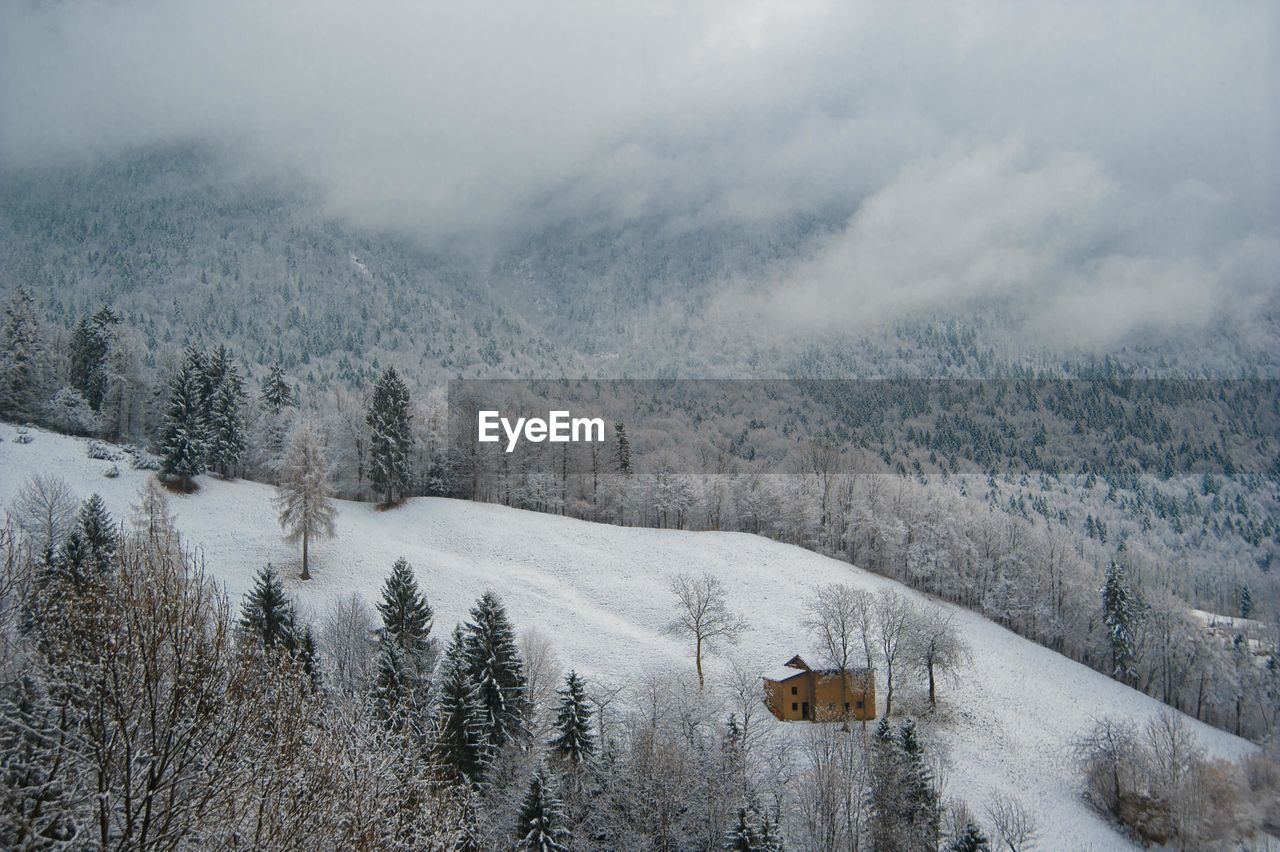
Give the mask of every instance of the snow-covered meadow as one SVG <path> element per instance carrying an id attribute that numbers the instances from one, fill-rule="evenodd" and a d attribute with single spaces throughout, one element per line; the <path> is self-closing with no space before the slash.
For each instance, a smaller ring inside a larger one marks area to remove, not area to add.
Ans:
<path id="1" fill-rule="evenodd" d="M 711 571 L 726 585 L 731 605 L 746 616 L 750 626 L 731 654 L 765 671 L 810 646 L 803 623 L 807 600 L 817 584 L 839 582 L 870 590 L 892 587 L 913 600 L 923 596 L 892 581 L 799 548 L 742 533 L 686 532 L 614 527 L 484 504 L 421 497 L 386 513 L 364 503 L 337 502 L 337 537 L 312 544 L 311 582 L 298 580 L 299 552 L 284 542 L 276 523 L 270 486 L 203 476 L 198 494 L 170 498 L 179 529 L 236 602 L 250 586 L 254 572 L 267 561 L 281 568 L 289 592 L 313 618 L 337 599 L 356 591 L 372 601 L 396 557 L 408 558 L 436 613 L 436 634 L 444 634 L 487 588 L 502 595 L 518 628 L 537 627 L 552 639 L 561 662 L 585 675 L 623 683 L 653 668 L 693 674 L 692 649 L 661 631 L 674 611 L 667 580 L 677 572 Z M 974 662 L 958 683 L 942 685 L 939 715 L 925 720 L 929 738 L 947 750 L 947 794 L 960 795 L 977 807 L 995 793 L 1016 795 L 1036 814 L 1044 849 L 1124 849 L 1127 843 L 1082 802 L 1068 744 L 1093 716 L 1118 715 L 1142 722 L 1164 709 L 1160 703 L 1016 635 L 969 611 L 951 607 Z M 131 470 L 127 463 L 88 459 L 88 441 L 30 429 L 31 443 L 17 444 L 15 427 L 0 425 L 0 505 L 9 506 L 24 480 L 36 473 L 61 475 L 81 499 L 97 491 L 116 518 L 126 517 L 148 472 Z M 1188 719 L 1207 752 L 1232 759 L 1253 748 L 1245 741 Z M 712 680 L 727 668 L 727 655 L 712 656 L 706 668 Z M 919 706 L 913 683 L 896 710 Z M 780 736 L 797 736 L 803 725 L 776 723 Z M 104 475 L 115 463 L 121 471 L 117 478 Z"/>

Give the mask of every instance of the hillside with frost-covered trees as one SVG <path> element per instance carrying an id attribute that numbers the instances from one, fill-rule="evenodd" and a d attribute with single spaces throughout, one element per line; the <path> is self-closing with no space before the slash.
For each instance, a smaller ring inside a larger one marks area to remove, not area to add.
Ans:
<path id="1" fill-rule="evenodd" d="M 1267 788 L 1245 780 L 1262 759 L 1250 743 L 1199 723 L 981 617 L 850 565 L 751 535 L 622 528 L 455 500 L 415 499 L 392 511 L 321 496 L 334 532 L 311 544 L 309 580 L 302 580 L 302 549 L 282 525 L 294 486 L 270 487 L 201 475 L 194 493 L 173 493 L 115 446 L 5 426 L 0 451 L 7 476 L 1 497 L 12 519 L 6 541 L 10 644 L 40 701 L 14 704 L 46 726 L 25 747 L 31 759 L 66 748 L 53 742 L 64 689 L 88 689 L 120 709 L 105 729 L 86 730 L 66 758 L 69 775 L 41 780 L 44 810 L 16 828 L 86 832 L 139 830 L 148 820 L 122 800 L 99 814 L 81 798 L 82 768 L 115 791 L 160 786 L 177 797 L 161 812 L 180 809 L 209 841 L 251 828 L 270 839 L 286 828 L 316 837 L 412 796 L 427 812 L 365 828 L 419 840 L 473 831 L 483 849 L 504 846 L 531 830 L 538 811 L 569 848 L 636 847 L 660 839 L 712 849 L 736 832 L 769 835 L 795 849 L 842 845 L 856 837 L 952 839 L 974 829 L 1028 848 L 1115 848 L 1125 843 L 1108 820 L 1148 795 L 1175 796 L 1178 837 L 1215 837 L 1268 825 Z M 845 620 L 852 664 L 876 667 L 879 722 L 848 726 L 777 722 L 762 703 L 760 676 L 798 652 L 826 656 L 823 631 Z M 195 646 L 219 677 L 190 688 L 264 690 L 280 697 L 262 705 L 244 697 L 201 716 L 192 743 L 175 746 L 174 769 L 135 774 L 117 761 L 132 741 L 168 731 L 125 686 L 159 677 L 159 700 L 200 701 L 165 674 L 184 660 L 183 638 L 198 625 L 223 624 L 227 637 Z M 281 824 L 235 814 L 274 800 L 274 771 L 248 785 L 182 768 L 220 737 L 226 738 L 228 772 L 242 761 L 270 760 L 298 790 L 278 805 Z M 704 651 L 700 688 L 694 642 L 681 608 L 691 589 L 740 622 Z M 156 614 L 168 650 L 157 656 L 128 625 Z M 282 737 L 269 754 L 225 725 L 268 725 Z M 131 681 L 95 681 L 90 673 L 58 664 L 85 655 Z M 76 631 L 93 629 L 120 636 L 119 654 L 76 643 Z M 1105 612 L 1117 631 L 1132 608 L 1115 600 L 1125 580 L 1109 578 Z M 34 606 L 66 613 L 33 628 L 20 614 Z M 1188 775 L 1169 778 L 1158 768 L 1173 748 Z M 1107 760 L 1125 761 L 1120 788 L 1107 787 Z M 289 745 L 322 735 L 339 739 L 318 752 Z M 446 795 L 428 782 L 439 772 L 459 783 Z M 161 582 L 142 598 L 144 577 L 158 571 Z M 1147 754 L 1155 761 L 1146 769 L 1128 758 Z M 310 463 L 295 457 L 285 480 Z M 178 820 L 164 832 L 197 831 Z M 1233 800 L 1226 813 L 1207 803 Z"/>

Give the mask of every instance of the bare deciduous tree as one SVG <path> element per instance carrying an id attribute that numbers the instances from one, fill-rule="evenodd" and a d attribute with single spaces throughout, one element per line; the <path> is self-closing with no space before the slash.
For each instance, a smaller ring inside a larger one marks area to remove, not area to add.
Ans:
<path id="1" fill-rule="evenodd" d="M 554 648 L 554 644 L 546 634 L 535 628 L 524 630 L 520 637 L 520 651 L 526 679 L 526 696 L 532 712 L 531 727 L 536 731 L 556 701 L 556 690 L 561 678 L 561 665 Z"/>
<path id="2" fill-rule="evenodd" d="M 700 688 L 705 688 L 703 665 L 704 654 L 713 650 L 722 643 L 735 644 L 747 624 L 742 617 L 729 608 L 725 590 L 718 578 L 707 571 L 698 576 L 679 574 L 672 579 L 670 589 L 677 599 L 675 619 L 665 627 L 666 632 L 691 638 L 694 643 L 695 659 Z"/>
<path id="3" fill-rule="evenodd" d="M 366 695 L 374 676 L 377 643 L 376 638 L 377 625 L 372 609 L 362 595 L 354 593 L 335 602 L 326 613 L 320 635 L 322 655 L 326 665 L 326 678 L 340 691 L 353 697 Z"/>
<path id="4" fill-rule="evenodd" d="M 854 657 L 859 654 L 866 655 L 870 669 L 870 647 L 867 641 L 870 633 L 869 615 L 871 611 L 871 595 L 866 591 L 854 589 L 848 585 L 832 583 L 818 587 L 811 598 L 806 623 L 819 648 L 832 666 L 839 671 L 841 683 L 841 707 L 848 705 L 846 674 Z M 847 711 L 841 711 L 847 719 Z"/>
<path id="5" fill-rule="evenodd" d="M 876 599 L 873 613 L 877 646 L 885 667 L 886 696 L 884 716 L 888 717 L 891 713 L 896 671 L 911 643 L 912 606 L 903 596 L 894 590 L 887 589 L 881 591 Z"/>
<path id="6" fill-rule="evenodd" d="M 994 828 L 999 847 L 1010 852 L 1033 852 L 1038 834 L 1038 828 L 1034 816 L 1016 797 L 997 795 L 987 805 L 986 812 Z"/>
<path id="7" fill-rule="evenodd" d="M 18 525 L 36 550 L 42 554 L 55 550 L 73 525 L 78 504 L 66 481 L 59 476 L 36 474 L 25 482 L 16 496 L 14 512 Z"/>
<path id="8" fill-rule="evenodd" d="M 933 604 L 926 604 L 918 610 L 912 632 L 912 662 L 927 679 L 930 705 L 936 707 L 936 682 L 939 677 L 955 678 L 959 670 L 971 662 L 971 653 L 969 647 L 960 637 L 953 624 L 954 615 Z"/>

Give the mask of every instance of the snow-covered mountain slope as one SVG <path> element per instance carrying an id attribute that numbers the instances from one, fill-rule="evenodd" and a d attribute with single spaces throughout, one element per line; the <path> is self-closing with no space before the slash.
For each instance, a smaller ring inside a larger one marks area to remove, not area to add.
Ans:
<path id="1" fill-rule="evenodd" d="M 468 502 L 423 497 L 387 513 L 359 503 L 338 503 L 337 538 L 313 545 L 312 581 L 297 580 L 298 553 L 279 536 L 268 486 L 201 477 L 199 494 L 170 499 L 179 527 L 189 543 L 202 549 L 209 568 L 237 602 L 259 567 L 269 560 L 284 570 L 288 590 L 308 612 L 319 613 L 333 600 L 357 590 L 372 601 L 396 557 L 409 558 L 436 612 L 437 631 L 444 634 L 486 588 L 501 593 L 518 628 L 537 626 L 552 638 L 563 664 L 587 675 L 622 681 L 656 667 L 692 673 L 693 662 L 687 645 L 661 633 L 675 602 L 666 585 L 675 572 L 710 570 L 718 576 L 751 625 L 733 654 L 765 670 L 810 647 L 803 624 L 806 601 L 816 583 L 841 582 L 872 590 L 892 587 L 917 600 L 922 596 L 891 581 L 801 549 L 749 535 L 622 528 Z M 1161 710 L 1161 704 L 963 609 L 954 608 L 956 621 L 973 651 L 973 664 L 958 684 L 941 686 L 942 710 L 927 724 L 930 739 L 948 750 L 949 790 L 978 808 L 994 792 L 1019 796 L 1036 814 L 1046 849 L 1124 849 L 1127 843 L 1082 803 L 1068 744 L 1093 716 L 1127 716 L 1141 723 Z M 31 429 L 33 443 L 17 444 L 14 427 L 0 423 L 0 504 L 8 508 L 23 481 L 36 472 L 63 476 L 82 499 L 97 491 L 115 517 L 126 517 L 147 474 L 121 463 L 118 479 L 103 476 L 112 463 L 87 459 L 88 442 Z M 1209 753 L 1231 759 L 1253 748 L 1244 740 L 1187 720 Z M 803 726 L 777 723 L 782 736 L 798 736 Z M 726 670 L 724 657 L 709 660 L 709 676 Z"/>

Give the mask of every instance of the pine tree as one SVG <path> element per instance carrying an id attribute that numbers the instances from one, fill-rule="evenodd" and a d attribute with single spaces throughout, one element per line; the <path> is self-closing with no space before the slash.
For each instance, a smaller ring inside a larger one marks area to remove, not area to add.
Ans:
<path id="1" fill-rule="evenodd" d="M 283 408 L 296 406 L 296 402 L 292 388 L 288 383 L 282 368 L 277 362 L 269 368 L 269 374 L 262 381 L 260 387 L 260 399 L 264 406 L 273 414 L 278 414 Z"/>
<path id="2" fill-rule="evenodd" d="M 540 768 L 532 778 L 519 814 L 516 849 L 540 852 L 568 852 L 569 831 L 563 826 L 562 806 L 549 788 L 548 779 L 544 769 Z"/>
<path id="3" fill-rule="evenodd" d="M 914 721 L 908 719 L 900 726 L 897 740 L 901 770 L 899 790 L 899 817 L 910 826 L 911 836 L 917 840 L 921 848 L 936 848 L 940 829 L 939 795 L 931 772 L 926 761 L 923 744 L 920 740 Z"/>
<path id="4" fill-rule="evenodd" d="M 478 783 L 489 761 L 490 752 L 487 748 L 478 688 L 470 677 L 465 638 L 460 627 L 454 629 L 451 641 L 446 651 L 439 676 L 436 722 L 432 752 L 438 764 L 443 767 L 452 780 L 463 783 Z"/>
<path id="5" fill-rule="evenodd" d="M 30 294 L 24 287 L 18 287 L 9 298 L 0 317 L 0 418 L 22 421 L 38 418 L 49 393 L 48 356 L 43 327 Z"/>
<path id="6" fill-rule="evenodd" d="M 204 418 L 201 386 L 203 382 L 203 358 L 194 350 L 189 349 L 182 365 L 170 383 L 170 392 L 161 444 L 163 455 L 160 468 L 161 475 L 167 478 L 178 478 L 185 490 L 189 488 L 191 479 L 204 471 L 207 434 Z"/>
<path id="7" fill-rule="evenodd" d="M 106 378 L 104 368 L 108 350 L 107 341 L 99 328 L 86 316 L 80 322 L 72 334 L 69 346 L 68 384 L 79 392 L 94 411 L 100 410 L 102 399 L 105 393 Z"/>
<path id="8" fill-rule="evenodd" d="M 948 848 L 949 852 L 990 852 L 991 848 L 989 841 L 982 831 L 972 821 L 965 824 L 960 834 L 956 836 Z"/>
<path id="9" fill-rule="evenodd" d="M 482 711 L 486 743 L 495 752 L 523 731 L 526 696 L 525 676 L 514 633 L 503 606 L 494 592 L 486 592 L 472 609 L 466 628 L 466 651 L 471 681 L 476 685 Z"/>
<path id="10" fill-rule="evenodd" d="M 571 670 L 565 678 L 565 686 L 558 690 L 560 705 L 554 727 L 557 735 L 549 743 L 552 753 L 578 767 L 595 754 L 595 737 L 591 727 L 591 709 L 588 704 L 584 681 Z"/>
<path id="11" fill-rule="evenodd" d="M 221 370 L 221 375 L 212 393 L 207 414 L 208 441 L 207 454 L 207 465 L 225 477 L 233 476 L 246 447 L 243 414 L 245 399 L 243 383 L 233 363 L 227 362 Z"/>
<path id="12" fill-rule="evenodd" d="M 370 481 L 373 487 L 383 495 L 385 504 L 390 505 L 407 494 L 410 483 L 410 453 L 413 441 L 410 431 L 409 394 L 406 386 L 393 368 L 388 368 L 376 384 L 366 420 L 370 428 Z"/>
<path id="13" fill-rule="evenodd" d="M 1129 585 L 1124 567 L 1113 560 L 1108 567 L 1102 589 L 1103 622 L 1107 630 L 1112 657 L 1113 677 L 1127 682 L 1136 676 L 1135 657 L 1136 630 L 1141 611 L 1141 605 Z"/>
<path id="14" fill-rule="evenodd" d="M 400 730 L 409 714 L 403 699 L 411 690 L 411 686 L 407 683 L 404 651 L 398 644 L 384 637 L 379 641 L 378 663 L 373 692 L 374 706 L 379 718 L 388 723 L 395 730 Z"/>
<path id="15" fill-rule="evenodd" d="M 302 579 L 309 580 L 309 544 L 312 537 L 334 535 L 335 510 L 330 499 L 331 491 L 328 485 L 328 465 L 320 442 L 308 425 L 302 424 L 294 431 L 284 462 L 275 500 L 279 524 L 285 530 L 288 542 L 302 542 Z"/>
<path id="16" fill-rule="evenodd" d="M 1241 587 L 1239 610 L 1241 619 L 1248 619 L 1253 609 L 1252 595 L 1249 587 L 1246 585 Z"/>
<path id="17" fill-rule="evenodd" d="M 242 606 L 240 626 L 246 633 L 254 638 L 266 649 L 283 648 L 291 650 L 295 644 L 295 612 L 270 562 L 257 574 L 254 588 L 249 592 Z"/>
<path id="18" fill-rule="evenodd" d="M 632 472 L 631 453 L 630 443 L 626 431 L 625 425 L 621 422 L 616 422 L 614 426 L 615 431 L 614 466 L 617 473 L 629 476 Z"/>

